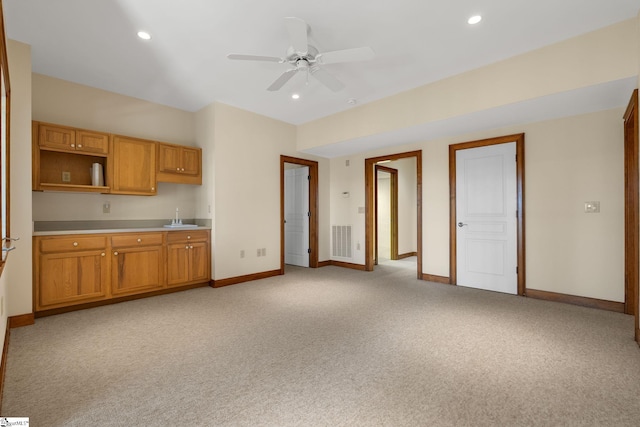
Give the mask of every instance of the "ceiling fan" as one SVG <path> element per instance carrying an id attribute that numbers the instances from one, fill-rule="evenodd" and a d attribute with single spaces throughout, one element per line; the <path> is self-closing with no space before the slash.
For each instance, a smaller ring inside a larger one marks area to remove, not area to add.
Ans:
<path id="1" fill-rule="evenodd" d="M 294 17 L 285 17 L 285 23 L 290 39 L 291 44 L 287 50 L 284 58 L 269 56 L 248 55 L 240 54 L 227 54 L 228 59 L 286 63 L 293 67 L 285 71 L 266 89 L 270 91 L 276 91 L 280 89 L 298 72 L 305 72 L 311 75 L 324 85 L 334 92 L 339 91 L 345 87 L 343 83 L 330 73 L 321 67 L 322 65 L 347 62 L 369 60 L 374 57 L 374 51 L 369 47 L 364 47 L 325 52 L 320 52 L 313 46 L 308 44 L 308 25 L 304 20 Z"/>

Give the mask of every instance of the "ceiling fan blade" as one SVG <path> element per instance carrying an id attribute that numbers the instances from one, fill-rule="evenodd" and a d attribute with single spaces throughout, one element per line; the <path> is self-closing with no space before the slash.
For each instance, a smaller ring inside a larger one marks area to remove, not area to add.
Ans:
<path id="1" fill-rule="evenodd" d="M 316 66 L 309 68 L 309 72 L 320 82 L 331 90 L 335 92 L 342 90 L 345 86 L 341 81 L 325 70 L 319 67 Z"/>
<path id="2" fill-rule="evenodd" d="M 269 91 L 277 91 L 295 75 L 297 71 L 297 69 L 290 69 L 281 74 L 267 89 Z"/>
<path id="3" fill-rule="evenodd" d="M 227 57 L 228 59 L 237 60 L 243 60 L 260 61 L 273 62 L 284 63 L 285 61 L 281 58 L 269 56 L 248 55 L 240 54 L 228 54 Z"/>
<path id="4" fill-rule="evenodd" d="M 373 59 L 375 55 L 374 51 L 369 47 L 359 47 L 361 48 L 356 48 L 334 51 L 326 52 L 318 54 L 316 58 L 319 63 L 324 64 L 328 64 L 346 62 L 363 61 Z"/>
<path id="5" fill-rule="evenodd" d="M 308 51 L 307 26 L 306 22 L 300 18 L 292 17 L 285 17 L 285 24 L 290 37 L 291 45 L 296 53 L 301 56 L 307 55 Z"/>

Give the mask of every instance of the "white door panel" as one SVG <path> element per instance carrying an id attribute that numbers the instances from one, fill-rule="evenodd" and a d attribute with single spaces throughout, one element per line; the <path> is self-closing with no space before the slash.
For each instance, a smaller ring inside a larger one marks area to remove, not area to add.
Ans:
<path id="1" fill-rule="evenodd" d="M 516 166 L 516 142 L 456 151 L 456 186 L 457 250 L 457 285 L 508 293 L 517 294 L 517 223 L 516 219 L 517 199 Z"/>

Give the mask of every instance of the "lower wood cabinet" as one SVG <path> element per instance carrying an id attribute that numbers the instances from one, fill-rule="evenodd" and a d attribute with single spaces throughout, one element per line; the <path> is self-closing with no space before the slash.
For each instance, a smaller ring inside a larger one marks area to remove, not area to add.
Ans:
<path id="1" fill-rule="evenodd" d="M 183 231 L 170 233 L 168 237 L 167 252 L 168 260 L 167 265 L 168 273 L 167 280 L 168 286 L 175 286 L 187 283 L 197 283 L 208 279 L 210 262 L 209 249 L 209 231 Z"/>
<path id="2" fill-rule="evenodd" d="M 134 295 L 208 282 L 210 278 L 210 230 L 205 230 L 77 235 L 34 236 L 34 311 L 39 312 Z"/>
<path id="3" fill-rule="evenodd" d="M 40 285 L 36 297 L 36 309 L 50 308 L 103 299 L 108 295 L 108 271 L 107 260 L 104 251 L 87 251 L 89 252 L 44 254 L 40 257 L 38 268 Z"/>
<path id="4" fill-rule="evenodd" d="M 163 242 L 165 233 L 133 233 L 125 235 L 118 235 L 111 238 L 112 255 L 111 270 L 111 292 L 114 297 L 118 296 L 134 294 L 161 289 L 164 285 L 164 251 Z"/>

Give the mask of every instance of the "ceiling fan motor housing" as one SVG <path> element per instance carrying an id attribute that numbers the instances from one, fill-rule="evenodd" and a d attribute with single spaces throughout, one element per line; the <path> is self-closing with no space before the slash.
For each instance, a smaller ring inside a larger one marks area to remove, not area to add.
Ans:
<path id="1" fill-rule="evenodd" d="M 309 65 L 314 63 L 319 52 L 314 46 L 308 44 L 307 49 L 307 53 L 304 55 L 300 55 L 291 45 L 287 50 L 286 59 L 291 65 L 298 66 L 308 68 Z M 306 65 L 300 63 L 304 61 Z"/>

